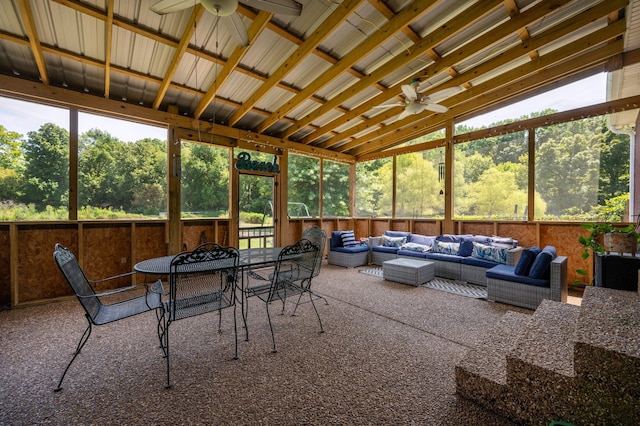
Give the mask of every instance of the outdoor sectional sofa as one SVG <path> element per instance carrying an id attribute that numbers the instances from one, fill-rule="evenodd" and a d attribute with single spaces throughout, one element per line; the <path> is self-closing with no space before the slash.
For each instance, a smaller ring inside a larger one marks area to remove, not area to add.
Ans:
<path id="1" fill-rule="evenodd" d="M 330 264 L 350 268 L 369 264 L 369 254 L 370 250 L 368 245 L 363 242 L 355 241 L 353 230 L 347 231 L 333 231 L 329 239 L 329 249 L 326 261 Z M 348 244 L 345 246 L 345 241 Z"/>
<path id="2" fill-rule="evenodd" d="M 498 265 L 486 271 L 487 283 L 487 300 L 506 303 L 531 309 L 536 309 L 543 299 L 562 302 L 566 302 L 568 293 L 567 274 L 567 256 L 557 256 L 555 247 L 548 246 L 541 250 L 535 246 L 524 251 L 516 265 Z"/>
<path id="3" fill-rule="evenodd" d="M 515 265 L 523 248 L 512 246 L 518 243 L 509 238 L 503 238 L 482 236 L 445 234 L 437 236 L 427 236 L 397 231 L 386 231 L 384 236 L 368 238 L 371 249 L 371 264 L 381 265 L 384 261 L 402 257 L 422 259 L 433 262 L 436 276 L 486 286 L 487 280 L 485 273 L 489 269 L 501 264 L 508 265 Z"/>

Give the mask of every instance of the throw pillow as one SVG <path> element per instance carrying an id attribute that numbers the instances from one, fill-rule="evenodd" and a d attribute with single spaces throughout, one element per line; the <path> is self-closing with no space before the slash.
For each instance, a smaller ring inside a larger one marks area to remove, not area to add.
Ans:
<path id="1" fill-rule="evenodd" d="M 551 262 L 556 256 L 556 251 L 554 247 L 550 246 L 546 246 L 536 257 L 530 269 L 529 274 L 529 278 L 544 279 L 548 279 L 550 275 L 550 266 Z"/>
<path id="2" fill-rule="evenodd" d="M 383 237 L 383 246 L 389 247 L 398 248 L 404 244 L 406 243 L 406 237 L 389 237 L 385 235 Z"/>
<path id="3" fill-rule="evenodd" d="M 528 276 L 531 267 L 536 257 L 542 250 L 538 247 L 534 246 L 530 248 L 523 251 L 522 252 L 514 270 L 514 274 L 524 276 Z"/>
<path id="4" fill-rule="evenodd" d="M 506 264 L 507 256 L 507 249 L 503 248 L 490 246 L 474 242 L 473 244 L 472 257 L 492 261 L 497 263 Z"/>
<path id="5" fill-rule="evenodd" d="M 460 244 L 451 242 L 444 242 L 436 240 L 433 244 L 432 248 L 432 252 L 437 253 L 452 255 L 457 255 L 458 253 Z"/>
<path id="6" fill-rule="evenodd" d="M 431 250 L 431 246 L 410 242 L 403 244 L 399 249 L 406 250 L 420 252 L 427 252 Z"/>
<path id="7" fill-rule="evenodd" d="M 517 242 L 514 246 L 514 242 L 513 238 L 508 238 L 496 236 L 492 236 L 491 238 L 491 242 L 490 244 L 495 247 L 509 248 L 513 248 L 517 246 Z"/>
<path id="8" fill-rule="evenodd" d="M 357 245 L 359 245 L 358 244 L 355 239 L 354 231 L 353 230 L 349 230 L 347 231 L 343 231 L 341 234 L 342 242 L 344 247 L 353 247 Z"/>
<path id="9" fill-rule="evenodd" d="M 471 256 L 473 249 L 473 241 L 468 239 L 462 239 L 462 240 L 459 247 L 458 255 L 465 257 L 467 257 Z"/>

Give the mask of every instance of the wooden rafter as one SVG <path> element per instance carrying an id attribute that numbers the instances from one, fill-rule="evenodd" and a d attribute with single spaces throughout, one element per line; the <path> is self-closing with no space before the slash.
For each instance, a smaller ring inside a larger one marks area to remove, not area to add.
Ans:
<path id="1" fill-rule="evenodd" d="M 374 33 L 357 47 L 346 55 L 334 66 L 330 68 L 319 78 L 301 90 L 301 92 L 284 104 L 281 108 L 274 112 L 256 128 L 256 132 L 263 132 L 283 116 L 309 98 L 329 81 L 335 78 L 358 61 L 361 57 L 361 52 L 366 52 L 370 51 L 390 38 L 397 32 L 409 25 L 416 17 L 421 15 L 429 10 L 438 1 L 434 0 L 416 0 L 405 8 L 393 18 L 389 21 L 378 31 Z"/>
<path id="2" fill-rule="evenodd" d="M 284 137 L 291 136 L 293 132 L 306 126 L 314 120 L 328 112 L 330 108 L 334 108 L 343 103 L 352 95 L 369 87 L 372 81 L 378 81 L 401 66 L 420 57 L 424 52 L 432 49 L 436 42 L 448 39 L 471 25 L 477 18 L 469 16 L 468 19 L 456 19 L 427 35 L 415 45 L 409 48 L 409 53 L 395 61 L 388 62 L 365 78 L 351 86 L 348 90 L 334 97 L 323 107 L 317 109 L 291 127 L 284 133 Z M 334 128 L 339 127 L 365 113 L 375 106 L 383 103 L 398 95 L 399 90 L 384 90 L 381 94 L 364 103 L 357 108 L 347 113 L 300 140 L 301 143 L 309 144 Z M 501 4 L 501 0 L 484 0 L 473 6 L 478 16 L 482 16 L 492 11 Z"/>
<path id="3" fill-rule="evenodd" d="M 163 81 L 159 88 L 152 106 L 153 109 L 158 109 L 168 89 L 182 58 L 195 31 L 196 25 L 204 12 L 204 8 L 201 4 L 197 4 L 194 8 L 192 12 L 184 32 L 167 69 L 164 76 Z"/>
<path id="4" fill-rule="evenodd" d="M 524 46 L 518 45 L 504 52 L 500 55 L 473 68 L 447 82 L 443 87 L 450 87 L 458 85 L 464 85 L 472 79 L 512 62 L 518 58 L 552 43 L 560 38 L 605 15 L 625 0 L 615 0 L 579 14 L 571 24 L 564 24 L 551 28 L 531 39 Z M 494 43 L 534 21 L 544 18 L 547 5 L 543 4 L 538 8 L 533 8 L 519 15 L 502 26 L 447 56 L 463 59 L 472 55 L 477 49 L 479 45 Z M 567 46 L 557 53 L 557 60 L 562 60 L 575 54 L 581 50 L 615 37 L 624 31 L 625 25 L 621 22 L 614 26 L 610 26 L 602 30 L 595 35 L 585 40 L 583 44 L 574 44 L 574 50 Z M 347 138 L 358 134 L 365 130 L 365 125 L 358 125 L 320 144 L 320 147 L 329 148 L 342 142 Z M 374 117 L 366 121 L 368 129 L 392 118 L 398 113 L 396 109 Z M 390 132 L 416 120 L 414 116 L 386 126 L 378 132 L 386 131 Z M 435 75 L 445 67 L 452 64 L 448 60 L 431 65 L 427 70 L 428 75 Z M 359 138 L 360 142 L 352 140 L 341 146 L 341 150 L 351 149 L 364 140 Z M 442 103 L 447 106 L 452 107 L 456 104 L 450 99 Z M 493 79 L 498 82 L 507 81 L 503 76 Z M 360 112 L 355 110 L 349 114 Z"/>
<path id="5" fill-rule="evenodd" d="M 110 87 L 111 58 L 111 52 L 113 29 L 113 18 L 114 0 L 108 0 L 107 7 L 107 18 L 105 32 L 105 58 L 104 81 L 104 97 L 109 99 Z"/>
<path id="6" fill-rule="evenodd" d="M 349 16 L 351 8 L 360 4 L 363 0 L 347 0 L 343 7 L 337 8 L 332 14 L 330 18 L 324 21 L 321 25 L 309 38 L 299 45 L 296 51 L 283 63 L 278 68 L 239 109 L 235 112 L 229 120 L 229 125 L 234 125 L 246 114 L 277 84 L 293 69 L 312 52 L 316 51 L 319 44 L 339 25 Z"/>
<path id="7" fill-rule="evenodd" d="M 27 34 L 32 53 L 34 57 L 39 73 L 40 79 L 44 84 L 49 84 L 49 77 L 46 64 L 42 50 L 36 26 L 35 24 L 31 7 L 29 0 L 19 0 L 20 11 Z"/>
<path id="8" fill-rule="evenodd" d="M 200 118 L 208 106 L 216 96 L 218 90 L 225 82 L 240 62 L 249 49 L 249 45 L 245 46 L 237 46 L 218 75 L 215 78 L 213 83 L 209 88 L 206 93 L 201 99 L 194 112 L 194 118 Z M 248 34 L 250 42 L 256 38 L 263 30 L 274 14 L 261 11 L 253 21 L 248 31 Z"/>

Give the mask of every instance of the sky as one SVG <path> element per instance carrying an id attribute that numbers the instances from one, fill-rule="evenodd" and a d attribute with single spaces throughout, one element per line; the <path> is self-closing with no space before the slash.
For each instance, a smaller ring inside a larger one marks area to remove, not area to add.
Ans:
<path id="1" fill-rule="evenodd" d="M 601 73 L 588 78 L 489 113 L 458 124 L 463 124 L 477 128 L 511 118 L 516 118 L 549 108 L 559 111 L 563 111 L 599 103 L 606 102 L 606 73 Z M 47 107 L 37 104 L 19 101 L 1 97 L 2 105 L 0 109 L 0 124 L 10 131 L 15 131 L 26 136 L 29 131 L 36 130 L 43 124 L 51 122 L 68 129 L 69 125 L 68 110 L 60 108 Z M 82 113 L 79 113 L 79 133 L 95 128 L 105 131 L 122 141 L 135 141 L 149 137 L 166 140 L 166 129 Z"/>

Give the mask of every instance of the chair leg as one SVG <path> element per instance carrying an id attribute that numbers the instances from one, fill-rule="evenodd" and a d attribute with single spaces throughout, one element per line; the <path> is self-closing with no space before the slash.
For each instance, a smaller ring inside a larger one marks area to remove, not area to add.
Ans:
<path id="1" fill-rule="evenodd" d="M 235 347 L 234 358 L 232 359 L 238 359 L 238 340 L 236 312 L 237 311 L 236 306 L 234 303 L 233 311 L 234 331 L 235 343 Z"/>
<path id="2" fill-rule="evenodd" d="M 324 333 L 323 325 L 319 314 L 314 302 L 312 293 L 310 292 L 308 292 L 310 299 L 312 305 L 317 316 L 320 326 L 320 332 L 323 333 Z"/>
<path id="3" fill-rule="evenodd" d="M 167 377 L 167 382 L 165 386 L 166 390 L 172 387 L 170 380 L 170 361 L 169 338 L 169 328 L 171 321 L 169 320 L 166 325 L 164 336 L 164 344 L 166 357 Z"/>
<path id="4" fill-rule="evenodd" d="M 222 311 L 220 308 L 218 311 L 219 316 L 218 333 L 221 333 L 222 331 L 221 327 L 222 317 Z"/>
<path id="5" fill-rule="evenodd" d="M 241 311 L 243 322 L 245 330 L 245 341 L 249 341 L 248 330 L 247 322 L 248 310 L 248 296 L 245 295 L 243 290 L 242 296 Z"/>
<path id="6" fill-rule="evenodd" d="M 62 388 L 62 383 L 71 365 L 74 361 L 79 353 L 86 343 L 90 336 L 92 331 L 92 325 L 90 317 L 86 315 L 88 321 L 88 325 L 82 335 L 70 362 L 69 362 L 62 375 L 57 386 L 54 390 L 54 392 L 59 392 Z"/>
<path id="7" fill-rule="evenodd" d="M 272 337 L 273 346 L 272 353 L 276 353 L 277 352 L 275 339 L 273 327 L 271 322 L 269 308 L 268 309 L 269 303 L 267 302 L 265 303 L 267 314 L 268 320 Z"/>

